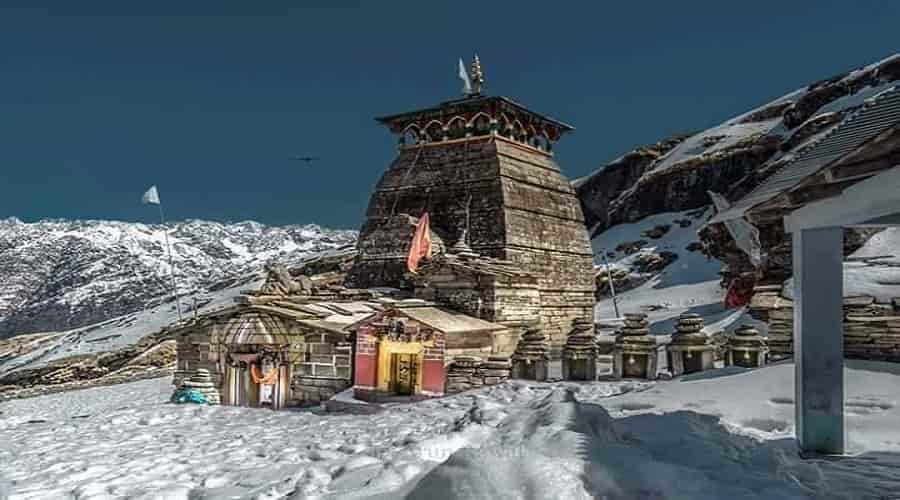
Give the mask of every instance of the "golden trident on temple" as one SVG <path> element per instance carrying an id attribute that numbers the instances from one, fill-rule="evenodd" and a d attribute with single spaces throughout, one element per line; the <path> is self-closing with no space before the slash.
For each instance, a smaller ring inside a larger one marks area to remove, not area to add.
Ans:
<path id="1" fill-rule="evenodd" d="M 484 81 L 484 76 L 480 60 L 476 52 L 474 56 L 471 66 L 472 95 L 480 95 Z"/>

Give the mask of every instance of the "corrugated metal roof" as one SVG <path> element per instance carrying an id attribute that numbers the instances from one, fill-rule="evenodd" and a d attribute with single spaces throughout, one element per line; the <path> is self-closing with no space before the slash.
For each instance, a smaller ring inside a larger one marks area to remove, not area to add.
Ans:
<path id="1" fill-rule="evenodd" d="M 712 224 L 742 217 L 746 211 L 795 187 L 802 181 L 837 160 L 855 151 L 864 144 L 888 129 L 900 123 L 900 87 L 895 86 L 873 97 L 871 101 L 843 120 L 822 138 L 804 148 L 788 163 L 727 210 L 715 215 L 707 224 Z"/>

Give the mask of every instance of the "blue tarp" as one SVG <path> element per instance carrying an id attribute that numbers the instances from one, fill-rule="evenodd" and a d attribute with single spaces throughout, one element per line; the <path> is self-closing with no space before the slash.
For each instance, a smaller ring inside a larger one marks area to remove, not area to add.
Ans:
<path id="1" fill-rule="evenodd" d="M 207 404 L 208 402 L 205 395 L 193 389 L 180 389 L 175 391 L 171 398 L 171 402 L 178 404 L 188 403 L 203 404 Z"/>

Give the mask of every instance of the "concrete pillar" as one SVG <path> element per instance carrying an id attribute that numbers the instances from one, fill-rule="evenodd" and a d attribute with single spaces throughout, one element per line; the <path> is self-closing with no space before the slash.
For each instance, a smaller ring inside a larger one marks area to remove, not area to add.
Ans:
<path id="1" fill-rule="evenodd" d="M 844 450 L 843 387 L 843 313 L 842 262 L 843 232 L 839 226 L 798 231 L 793 233 L 794 319 L 795 398 L 796 434 L 801 452 L 829 454 L 841 454 Z"/>

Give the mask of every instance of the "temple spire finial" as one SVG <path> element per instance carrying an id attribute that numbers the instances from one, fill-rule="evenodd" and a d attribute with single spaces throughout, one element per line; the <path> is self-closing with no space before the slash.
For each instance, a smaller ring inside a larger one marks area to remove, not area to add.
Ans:
<path id="1" fill-rule="evenodd" d="M 480 95 L 482 91 L 482 87 L 484 83 L 484 76 L 480 60 L 476 52 L 474 56 L 471 69 L 472 95 Z"/>

